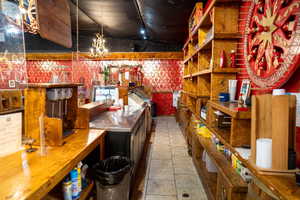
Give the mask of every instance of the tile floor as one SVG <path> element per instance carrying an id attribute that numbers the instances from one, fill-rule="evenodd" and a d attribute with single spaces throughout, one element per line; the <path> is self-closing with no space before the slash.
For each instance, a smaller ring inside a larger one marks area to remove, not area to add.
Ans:
<path id="1" fill-rule="evenodd" d="M 177 123 L 176 122 L 174 117 L 159 117 L 155 119 L 156 123 L 156 129 L 152 139 L 153 143 L 150 147 L 148 165 L 144 185 L 143 200 L 207 200 L 207 198 L 203 186 L 193 165 L 192 158 L 188 155 L 185 140 Z M 184 197 L 184 194 L 188 194 L 188 197 Z"/>

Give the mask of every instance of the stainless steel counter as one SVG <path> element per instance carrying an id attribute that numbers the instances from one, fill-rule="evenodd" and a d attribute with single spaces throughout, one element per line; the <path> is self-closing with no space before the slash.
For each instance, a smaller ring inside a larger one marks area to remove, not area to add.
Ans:
<path id="1" fill-rule="evenodd" d="M 131 132 L 140 117 L 143 113 L 145 109 L 144 107 L 140 106 L 129 106 L 125 109 L 116 111 L 110 111 L 102 113 L 92 121 L 90 123 L 90 128 L 99 129 L 104 129 L 108 131 L 123 132 Z"/>

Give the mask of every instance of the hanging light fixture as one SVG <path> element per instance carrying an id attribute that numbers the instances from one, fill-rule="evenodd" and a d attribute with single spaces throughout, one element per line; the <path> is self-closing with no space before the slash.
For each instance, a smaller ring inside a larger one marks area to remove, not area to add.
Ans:
<path id="1" fill-rule="evenodd" d="M 19 0 L 19 8 L 21 12 L 24 25 L 24 30 L 27 32 L 34 34 L 38 34 L 39 32 L 39 24 L 37 18 L 37 13 L 36 0 Z"/>
<path id="2" fill-rule="evenodd" d="M 103 31 L 103 27 L 101 24 L 101 33 L 97 33 L 95 38 L 93 40 L 92 46 L 90 50 L 92 52 L 90 52 L 92 57 L 103 57 L 108 51 L 108 50 L 105 45 L 106 41 L 104 37 Z"/>
<path id="3" fill-rule="evenodd" d="M 100 14 L 101 22 L 101 33 L 97 33 L 96 36 L 97 37 L 93 39 L 92 46 L 90 50 L 92 52 L 90 52 L 92 57 L 103 57 L 108 51 L 108 50 L 105 45 L 106 41 L 104 37 L 103 30 L 103 23 L 102 18 L 103 10 L 103 6 L 101 6 L 101 16 Z"/>

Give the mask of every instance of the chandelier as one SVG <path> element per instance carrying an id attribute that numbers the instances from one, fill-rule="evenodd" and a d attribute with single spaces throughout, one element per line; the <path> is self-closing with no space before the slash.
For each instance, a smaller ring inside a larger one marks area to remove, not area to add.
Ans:
<path id="1" fill-rule="evenodd" d="M 101 26 L 101 33 L 97 33 L 95 38 L 93 40 L 92 46 L 90 50 L 91 52 L 91 56 L 94 57 L 103 57 L 108 51 L 108 50 L 105 45 L 106 40 L 105 40 L 103 32 L 103 26 Z"/>
<path id="2" fill-rule="evenodd" d="M 22 18 L 24 25 L 24 30 L 27 32 L 34 34 L 38 34 L 39 30 L 39 24 L 37 18 L 37 13 L 36 0 L 19 0 L 19 8 L 22 14 Z"/>

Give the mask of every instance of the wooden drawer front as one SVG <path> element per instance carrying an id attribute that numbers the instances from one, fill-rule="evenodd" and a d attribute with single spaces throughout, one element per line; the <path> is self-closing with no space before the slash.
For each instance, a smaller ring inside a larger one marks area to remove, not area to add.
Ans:
<path id="1" fill-rule="evenodd" d="M 228 183 L 227 182 L 225 178 L 219 173 L 218 175 L 217 186 L 217 191 L 216 200 L 245 200 L 246 198 L 246 194 L 245 192 L 241 192 L 237 189 L 239 188 L 234 188 Z"/>

